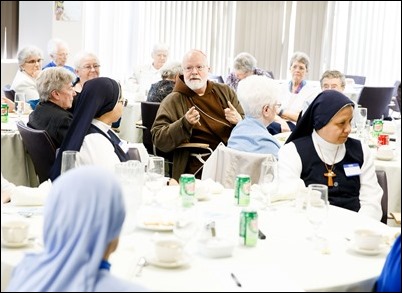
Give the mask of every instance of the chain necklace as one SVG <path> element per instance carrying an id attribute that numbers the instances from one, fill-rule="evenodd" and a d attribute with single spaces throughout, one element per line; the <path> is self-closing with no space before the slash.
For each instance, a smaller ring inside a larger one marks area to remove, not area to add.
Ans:
<path id="1" fill-rule="evenodd" d="M 335 166 L 335 159 L 336 159 L 339 148 L 339 144 L 338 146 L 334 157 L 333 163 L 330 168 L 325 162 L 324 157 L 319 144 L 317 143 L 320 153 L 322 157 L 322 161 L 324 162 L 325 167 L 327 171 L 327 173 L 324 173 L 324 176 L 327 177 L 328 181 L 327 184 L 330 188 L 331 187 L 334 185 L 333 182 L 333 177 L 337 176 L 336 175 L 333 171 L 333 170 Z"/>

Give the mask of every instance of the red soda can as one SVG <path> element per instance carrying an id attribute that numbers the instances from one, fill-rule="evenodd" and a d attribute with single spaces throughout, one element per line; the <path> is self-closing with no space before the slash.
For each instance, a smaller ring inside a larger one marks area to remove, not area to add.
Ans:
<path id="1" fill-rule="evenodd" d="M 385 134 L 380 134 L 378 137 L 378 146 L 385 145 L 389 145 L 389 135 Z"/>

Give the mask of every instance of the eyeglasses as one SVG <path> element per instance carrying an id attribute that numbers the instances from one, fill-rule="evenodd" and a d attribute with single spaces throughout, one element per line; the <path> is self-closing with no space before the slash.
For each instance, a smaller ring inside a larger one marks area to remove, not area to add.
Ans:
<path id="1" fill-rule="evenodd" d="M 206 66 L 204 65 L 200 66 L 202 65 L 198 66 L 189 66 L 184 68 L 185 71 L 189 73 L 192 72 L 193 72 L 194 69 L 198 70 L 196 71 L 198 72 L 203 71 Z"/>
<path id="2" fill-rule="evenodd" d="M 42 59 L 35 59 L 37 60 L 33 60 L 25 61 L 25 63 L 30 64 L 40 63 L 44 60 Z"/>
<path id="3" fill-rule="evenodd" d="M 100 66 L 99 64 L 96 64 L 92 65 L 87 65 L 80 67 L 83 69 L 87 70 L 91 70 L 92 68 L 96 70 L 97 70 L 101 67 Z"/>
<path id="4" fill-rule="evenodd" d="M 120 100 L 117 102 L 122 103 L 123 107 L 126 107 L 128 103 L 128 100 L 123 98 L 120 98 L 122 99 L 118 99 Z"/>

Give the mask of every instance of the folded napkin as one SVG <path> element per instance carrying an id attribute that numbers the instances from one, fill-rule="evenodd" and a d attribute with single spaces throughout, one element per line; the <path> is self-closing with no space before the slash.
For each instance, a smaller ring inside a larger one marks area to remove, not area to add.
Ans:
<path id="1" fill-rule="evenodd" d="M 10 193 L 11 199 L 11 204 L 15 206 L 34 206 L 43 205 L 52 185 L 51 180 L 43 181 L 37 188 L 28 187 L 24 186 L 18 186 Z"/>

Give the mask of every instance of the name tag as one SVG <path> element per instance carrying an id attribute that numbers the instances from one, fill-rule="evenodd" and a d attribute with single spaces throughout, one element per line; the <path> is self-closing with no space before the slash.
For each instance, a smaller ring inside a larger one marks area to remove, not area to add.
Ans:
<path id="1" fill-rule="evenodd" d="M 357 176 L 361 174 L 361 170 L 358 163 L 355 163 L 351 164 L 344 164 L 343 166 L 345 173 L 347 177 L 356 176 Z"/>
<path id="2" fill-rule="evenodd" d="M 120 148 L 125 152 L 123 153 L 127 153 L 129 149 L 129 145 L 125 142 L 121 141 L 119 144 Z"/>

